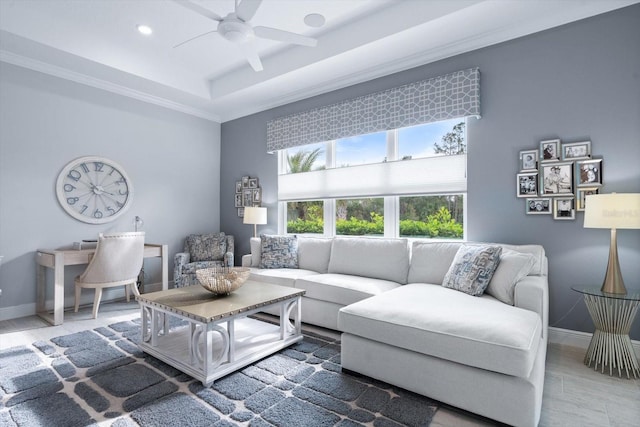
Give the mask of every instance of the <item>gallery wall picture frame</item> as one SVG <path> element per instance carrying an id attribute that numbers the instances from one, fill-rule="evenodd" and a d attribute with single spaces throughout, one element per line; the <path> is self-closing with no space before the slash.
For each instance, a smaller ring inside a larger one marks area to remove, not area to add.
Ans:
<path id="1" fill-rule="evenodd" d="M 581 159 L 591 159 L 591 141 L 581 141 L 583 142 L 566 143 L 562 143 L 561 148 L 561 157 L 563 161 L 571 161 Z"/>
<path id="2" fill-rule="evenodd" d="M 564 196 L 573 195 L 574 173 L 574 166 L 573 162 L 553 162 L 555 163 L 542 164 L 540 168 L 540 186 L 541 190 L 540 195 L 549 196 Z"/>
<path id="3" fill-rule="evenodd" d="M 235 200 L 234 207 L 238 208 L 243 206 L 243 200 L 242 193 L 236 193 L 235 196 Z"/>
<path id="4" fill-rule="evenodd" d="M 242 204 L 243 207 L 249 207 L 253 206 L 253 190 L 249 188 L 245 188 L 243 191 L 242 196 L 243 203 Z"/>
<path id="5" fill-rule="evenodd" d="M 530 197 L 538 195 L 538 183 L 539 181 L 537 172 L 524 172 L 517 174 L 517 197 Z"/>
<path id="6" fill-rule="evenodd" d="M 252 189 L 252 197 L 253 203 L 255 206 L 259 206 L 261 204 L 262 196 L 262 189 L 259 187 L 255 189 Z"/>
<path id="7" fill-rule="evenodd" d="M 255 189 L 258 188 L 258 178 L 249 178 L 247 188 Z"/>
<path id="8" fill-rule="evenodd" d="M 575 199 L 572 197 L 558 197 L 553 199 L 553 218 L 556 220 L 575 220 Z"/>
<path id="9" fill-rule="evenodd" d="M 559 161 L 560 139 L 555 139 L 551 140 L 545 140 L 540 142 L 539 149 L 539 156 L 542 162 Z"/>
<path id="10" fill-rule="evenodd" d="M 603 159 L 591 159 L 589 160 L 579 160 L 575 162 L 576 178 L 577 187 L 588 187 L 603 186 Z"/>
<path id="11" fill-rule="evenodd" d="M 583 188 L 578 188 L 576 194 L 577 194 L 576 199 L 576 211 L 584 211 L 586 204 L 586 196 L 589 195 L 599 194 L 600 190 L 600 187 L 587 187 Z"/>
<path id="12" fill-rule="evenodd" d="M 241 208 L 237 208 L 237 213 L 238 217 L 239 217 L 243 218 L 244 216 L 244 207 L 239 207 Z"/>
<path id="13" fill-rule="evenodd" d="M 525 206 L 526 214 L 533 215 L 550 215 L 552 212 L 552 198 L 527 198 Z"/>
<path id="14" fill-rule="evenodd" d="M 242 193 L 242 181 L 236 181 L 235 184 L 235 194 Z"/>
<path id="15" fill-rule="evenodd" d="M 520 172 L 531 171 L 537 171 L 538 163 L 538 150 L 524 150 L 520 152 L 519 160 L 520 164 Z"/>
<path id="16" fill-rule="evenodd" d="M 250 176 L 242 176 L 241 180 L 243 189 L 248 187 L 249 183 Z"/>

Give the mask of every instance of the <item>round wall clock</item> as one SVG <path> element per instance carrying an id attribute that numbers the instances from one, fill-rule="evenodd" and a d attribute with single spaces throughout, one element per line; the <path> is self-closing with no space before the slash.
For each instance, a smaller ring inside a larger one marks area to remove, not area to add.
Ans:
<path id="1" fill-rule="evenodd" d="M 75 159 L 67 164 L 59 174 L 56 185 L 56 190 L 58 201 L 66 212 L 73 217 L 86 223 L 97 224 L 107 223 L 114 220 L 124 213 L 131 204 L 133 196 L 133 186 L 128 176 L 122 167 L 116 163 L 106 158 L 95 156 L 88 156 Z"/>

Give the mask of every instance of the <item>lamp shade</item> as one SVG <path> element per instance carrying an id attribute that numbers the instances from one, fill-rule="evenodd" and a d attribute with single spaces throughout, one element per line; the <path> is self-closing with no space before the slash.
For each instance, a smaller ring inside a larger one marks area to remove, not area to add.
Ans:
<path id="1" fill-rule="evenodd" d="M 267 224 L 267 207 L 245 207 L 244 213 L 243 224 Z"/>
<path id="2" fill-rule="evenodd" d="M 587 195 L 585 201 L 585 213 L 583 226 L 586 228 L 629 229 L 640 229 L 640 193 L 613 193 L 609 194 L 605 194 Z"/>

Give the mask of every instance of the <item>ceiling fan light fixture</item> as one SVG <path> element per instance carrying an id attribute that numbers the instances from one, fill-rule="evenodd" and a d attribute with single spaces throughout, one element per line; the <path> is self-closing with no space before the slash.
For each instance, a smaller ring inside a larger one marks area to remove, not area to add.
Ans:
<path id="1" fill-rule="evenodd" d="M 217 31 L 222 37 L 231 42 L 238 43 L 247 41 L 254 36 L 253 28 L 245 23 L 238 20 L 231 20 L 225 19 L 224 21 L 220 22 L 218 26 Z"/>
<path id="2" fill-rule="evenodd" d="M 147 25 L 141 24 L 140 24 L 136 26 L 136 27 L 139 33 L 140 33 L 143 35 L 148 36 L 152 34 L 153 32 L 152 28 Z"/>

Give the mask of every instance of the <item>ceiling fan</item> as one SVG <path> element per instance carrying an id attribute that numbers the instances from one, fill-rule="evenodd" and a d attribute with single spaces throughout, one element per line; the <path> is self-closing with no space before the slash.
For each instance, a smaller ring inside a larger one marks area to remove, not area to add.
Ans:
<path id="1" fill-rule="evenodd" d="M 317 39 L 310 37 L 274 28 L 259 26 L 252 26 L 249 22 L 254 16 L 263 0 L 235 0 L 235 10 L 223 18 L 212 11 L 189 0 L 172 0 L 183 6 L 218 23 L 216 29 L 196 36 L 178 44 L 174 48 L 211 33 L 217 32 L 220 36 L 236 45 L 255 71 L 262 71 L 263 67 L 259 55 L 251 42 L 255 37 L 262 38 L 300 45 L 313 47 L 317 46 Z"/>

